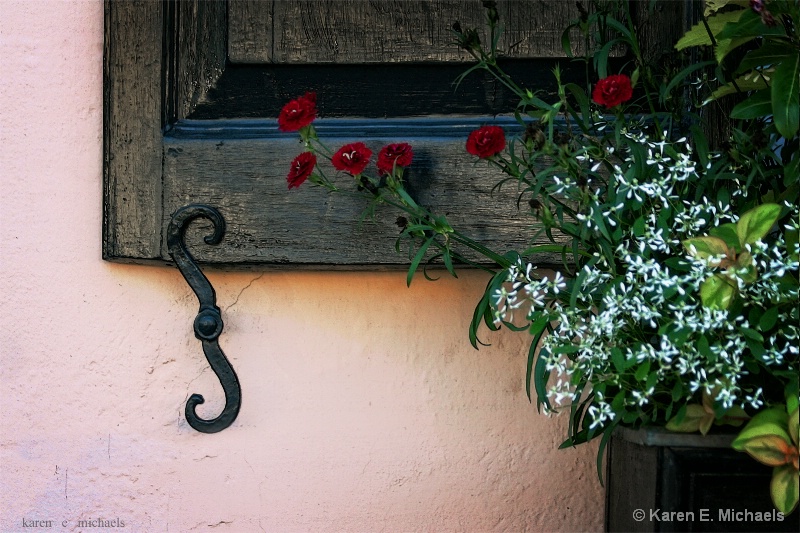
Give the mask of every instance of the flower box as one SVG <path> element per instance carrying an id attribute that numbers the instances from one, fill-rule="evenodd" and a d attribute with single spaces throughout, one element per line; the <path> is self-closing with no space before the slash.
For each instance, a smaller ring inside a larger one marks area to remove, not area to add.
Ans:
<path id="1" fill-rule="evenodd" d="M 616 431 L 611 440 L 607 460 L 606 531 L 612 532 L 718 531 L 723 532 L 746 531 L 800 531 L 800 513 L 795 512 L 785 517 L 776 510 L 768 495 L 772 469 L 757 462 L 747 455 L 729 448 L 735 434 L 702 435 L 673 433 L 662 429 L 632 430 L 623 428 Z"/>

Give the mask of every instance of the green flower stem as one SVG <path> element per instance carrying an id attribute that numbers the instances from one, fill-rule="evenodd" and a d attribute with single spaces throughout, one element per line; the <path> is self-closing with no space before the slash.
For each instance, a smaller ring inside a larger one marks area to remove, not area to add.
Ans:
<path id="1" fill-rule="evenodd" d="M 657 130 L 656 134 L 660 140 L 664 140 L 664 132 L 659 120 L 652 97 L 653 90 L 658 93 L 657 88 L 652 87 L 652 82 L 649 69 L 645 68 L 645 64 L 639 44 L 639 41 L 630 11 L 630 7 L 629 3 L 625 2 L 626 21 L 631 37 L 629 43 L 634 54 L 638 65 L 645 69 L 644 83 L 646 84 L 645 93 L 646 98 L 651 114 L 656 125 Z"/>

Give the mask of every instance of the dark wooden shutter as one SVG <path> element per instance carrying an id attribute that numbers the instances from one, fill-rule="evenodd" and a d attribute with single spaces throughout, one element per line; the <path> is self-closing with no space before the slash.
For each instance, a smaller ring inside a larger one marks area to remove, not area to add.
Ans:
<path id="1" fill-rule="evenodd" d="M 285 102 L 309 90 L 317 91 L 321 117 L 317 129 L 332 148 L 357 139 L 365 142 L 376 152 L 384 143 L 406 141 L 414 144 L 415 161 L 407 176 L 414 195 L 464 231 L 485 242 L 525 248 L 537 221 L 516 208 L 516 191 L 512 186 L 490 195 L 498 176 L 463 151 L 468 131 L 484 123 L 499 123 L 513 133 L 517 127 L 512 119 L 495 119 L 495 114 L 512 111 L 516 102 L 496 82 L 476 74 L 455 89 L 452 81 L 468 67 L 468 57 L 452 43 L 451 23 L 483 28 L 484 11 L 479 0 L 229 0 L 147 1 L 106 1 L 105 88 L 105 191 L 103 247 L 104 259 L 129 262 L 168 262 L 164 232 L 173 211 L 188 203 L 205 203 L 220 209 L 229 227 L 222 246 L 202 246 L 203 223 L 189 233 L 189 242 L 199 262 L 227 266 L 338 268 L 397 266 L 408 262 L 393 250 L 399 230 L 392 215 L 358 223 L 364 202 L 309 187 L 288 192 L 285 177 L 290 162 L 300 149 L 296 136 L 278 133 L 274 119 Z M 501 0 L 498 5 L 506 29 L 500 46 L 509 53 L 506 68 L 530 89 L 552 90 L 551 70 L 557 62 L 570 73 L 559 42 L 563 26 L 578 13 L 573 1 Z"/>

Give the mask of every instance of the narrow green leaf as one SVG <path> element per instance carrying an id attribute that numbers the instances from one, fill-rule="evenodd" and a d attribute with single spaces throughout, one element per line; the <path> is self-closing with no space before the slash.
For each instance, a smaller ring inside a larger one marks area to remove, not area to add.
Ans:
<path id="1" fill-rule="evenodd" d="M 545 350 L 541 350 L 536 358 L 533 374 L 534 378 L 534 387 L 537 397 L 537 408 L 544 404 L 547 409 L 552 409 L 547 396 L 547 383 L 551 374 L 547 369 L 547 358 L 550 354 Z"/>
<path id="2" fill-rule="evenodd" d="M 483 296 L 476 306 L 470 323 L 469 334 L 469 339 L 472 346 L 477 349 L 479 344 L 485 345 L 478 338 L 477 331 L 483 321 L 484 313 L 489 306 L 488 288 L 487 291 Z"/>
<path id="3" fill-rule="evenodd" d="M 692 73 L 696 71 L 716 64 L 716 62 L 711 60 L 701 62 L 692 64 L 682 70 L 672 78 L 665 88 L 662 97 L 666 97 L 676 86 L 680 84 Z"/>
<path id="4" fill-rule="evenodd" d="M 620 22 L 615 19 L 608 17 L 606 20 L 607 25 L 615 29 L 623 35 L 627 39 L 630 41 L 632 38 L 630 31 L 627 27 Z"/>
<path id="5" fill-rule="evenodd" d="M 604 486 L 603 469 L 604 452 L 613 432 L 617 425 L 616 422 L 605 429 L 598 448 L 597 461 L 597 470 L 599 479 L 601 486 Z"/>
<path id="6" fill-rule="evenodd" d="M 408 271 L 407 278 L 407 286 L 410 286 L 414 275 L 420 263 L 424 257 L 427 250 L 433 242 L 434 238 L 435 237 L 431 237 L 424 242 L 420 247 L 411 264 Z"/>
<path id="7" fill-rule="evenodd" d="M 528 396 L 528 401 L 532 401 L 531 396 L 531 383 L 534 379 L 533 372 L 533 364 L 536 357 L 536 348 L 539 344 L 545 329 L 550 322 L 550 316 L 543 314 L 533 321 L 529 332 L 532 338 L 530 348 L 528 348 L 528 363 L 525 375 L 525 392 Z M 550 409 L 550 405 L 545 395 L 544 403 L 541 398 L 536 398 L 536 403 L 537 407 L 543 403 Z M 537 386 L 537 395 L 539 390 Z"/>
<path id="8" fill-rule="evenodd" d="M 572 49 L 570 33 L 575 26 L 575 24 L 572 24 L 563 31 L 561 38 L 561 45 L 566 57 L 571 58 L 574 56 Z"/>
<path id="9" fill-rule="evenodd" d="M 788 139 L 792 138 L 800 127 L 800 51 L 796 51 L 793 55 L 786 59 L 778 65 L 773 75 L 772 86 L 772 101 L 775 126 L 781 134 Z"/>
<path id="10" fill-rule="evenodd" d="M 526 371 L 526 393 L 529 401 L 532 401 L 531 392 L 531 383 L 533 379 L 533 370 L 536 352 L 536 343 L 534 338 L 531 343 L 528 352 Z M 537 400 L 537 406 L 542 403 L 538 398 Z"/>
<path id="11" fill-rule="evenodd" d="M 458 278 L 457 274 L 454 268 L 450 251 L 446 248 L 442 255 L 443 262 L 447 270 L 454 278 Z"/>
<path id="12" fill-rule="evenodd" d="M 583 88 L 576 84 L 572 83 L 568 83 L 564 87 L 571 92 L 581 110 L 581 115 L 584 120 L 589 120 L 591 116 L 589 99 Z"/>
<path id="13" fill-rule="evenodd" d="M 703 169 L 708 168 L 709 158 L 709 149 L 708 140 L 705 133 L 697 125 L 693 125 L 690 129 L 694 143 L 695 152 L 696 152 Z"/>

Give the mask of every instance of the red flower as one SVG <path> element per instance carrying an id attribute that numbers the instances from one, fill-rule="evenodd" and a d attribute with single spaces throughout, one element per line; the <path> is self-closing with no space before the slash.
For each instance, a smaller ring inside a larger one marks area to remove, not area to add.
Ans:
<path id="1" fill-rule="evenodd" d="M 361 142 L 355 142 L 342 147 L 332 156 L 332 164 L 337 170 L 347 172 L 354 176 L 361 174 L 369 162 L 373 152 Z"/>
<path id="2" fill-rule="evenodd" d="M 489 158 L 499 153 L 504 149 L 506 144 L 504 132 L 502 128 L 497 126 L 484 126 L 471 132 L 467 140 L 466 147 L 467 152 L 480 158 Z"/>
<path id="3" fill-rule="evenodd" d="M 317 161 L 316 156 L 312 153 L 307 151 L 301 153 L 292 161 L 290 170 L 287 176 L 288 187 L 289 189 L 299 187 L 311 174 L 316 165 Z"/>
<path id="4" fill-rule="evenodd" d="M 377 167 L 382 174 L 389 174 L 393 171 L 394 167 L 406 167 L 411 164 L 413 156 L 412 147 L 406 143 L 399 143 L 386 145 L 381 149 L 378 156 Z"/>
<path id="5" fill-rule="evenodd" d="M 632 95 L 632 87 L 630 78 L 625 75 L 612 75 L 598 81 L 592 93 L 592 98 L 595 103 L 611 108 L 616 106 L 631 99 Z"/>
<path id="6" fill-rule="evenodd" d="M 305 95 L 291 101 L 284 106 L 281 110 L 278 117 L 278 125 L 280 130 L 288 132 L 296 131 L 310 124 L 316 117 L 317 112 L 316 103 L 316 94 L 308 91 Z"/>

